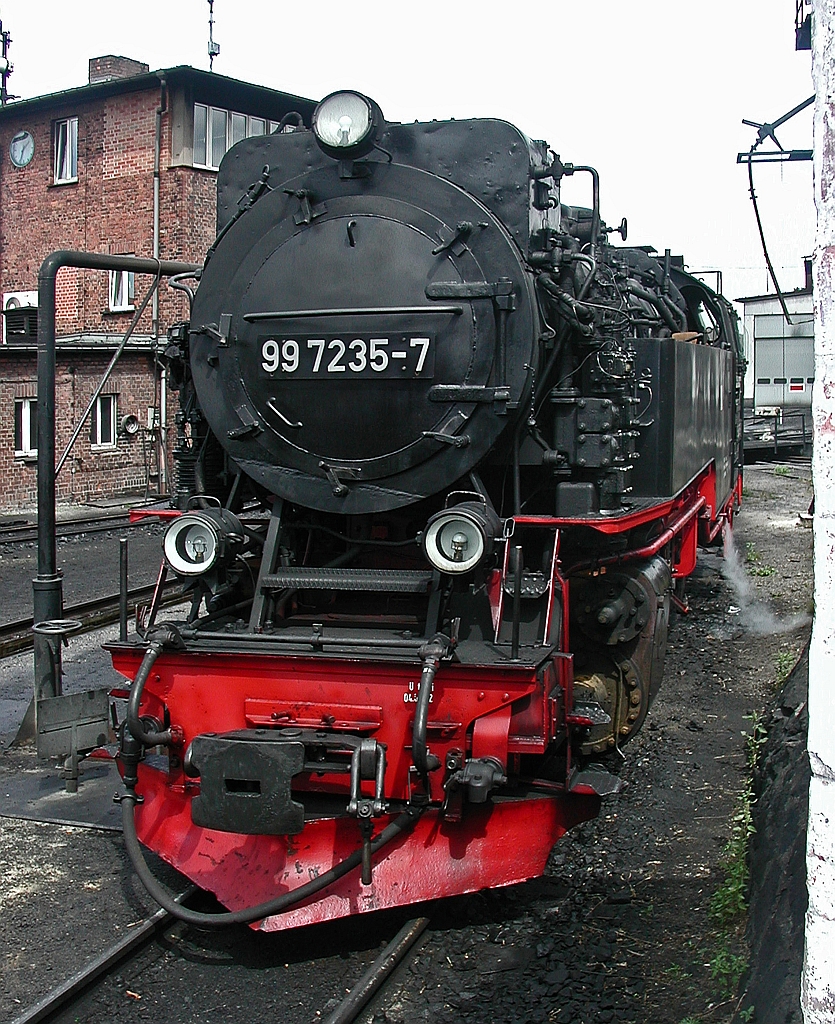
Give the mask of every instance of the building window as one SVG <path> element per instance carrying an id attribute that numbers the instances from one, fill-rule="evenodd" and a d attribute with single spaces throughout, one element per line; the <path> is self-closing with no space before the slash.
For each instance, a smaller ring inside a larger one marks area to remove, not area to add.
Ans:
<path id="1" fill-rule="evenodd" d="M 98 397 L 91 413 L 91 441 L 93 448 L 112 447 L 116 445 L 116 427 L 117 395 L 102 395 Z"/>
<path id="2" fill-rule="evenodd" d="M 57 184 L 77 181 L 78 131 L 78 118 L 74 117 L 55 122 L 54 127 L 54 182 Z"/>
<path id="3" fill-rule="evenodd" d="M 193 165 L 217 170 L 228 149 L 245 138 L 264 134 L 278 127 L 279 123 L 198 103 L 194 107 Z"/>
<path id="4" fill-rule="evenodd" d="M 109 271 L 109 310 L 113 312 L 132 311 L 134 307 L 135 289 L 135 273 L 127 271 Z"/>
<path id="5" fill-rule="evenodd" d="M 210 154 L 209 164 L 213 167 L 218 167 L 228 147 L 228 128 L 229 120 L 227 111 L 216 108 L 210 108 L 209 128 Z"/>
<path id="6" fill-rule="evenodd" d="M 37 457 L 37 399 L 33 398 L 15 399 L 14 408 L 14 445 L 16 457 Z"/>
<path id="7" fill-rule="evenodd" d="M 231 133 L 230 144 L 234 145 L 241 141 L 247 137 L 247 119 L 245 115 L 236 113 L 231 113 Z"/>

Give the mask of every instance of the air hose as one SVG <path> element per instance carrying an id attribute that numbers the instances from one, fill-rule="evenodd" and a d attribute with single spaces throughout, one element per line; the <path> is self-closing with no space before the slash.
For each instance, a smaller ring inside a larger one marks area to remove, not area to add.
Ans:
<path id="1" fill-rule="evenodd" d="M 147 729 L 139 715 L 139 708 L 144 688 L 153 666 L 157 659 L 164 649 L 166 641 L 173 639 L 173 631 L 167 628 L 161 628 L 154 639 L 150 641 L 142 661 L 130 689 L 127 713 L 127 727 L 134 739 L 144 746 L 170 745 L 172 741 L 172 733 L 170 729 L 160 731 Z"/>
<path id="2" fill-rule="evenodd" d="M 150 895 L 170 914 L 188 924 L 199 927 L 221 927 L 239 924 L 249 924 L 266 917 L 281 913 L 340 879 L 362 863 L 363 849 L 357 850 L 340 863 L 297 889 L 245 910 L 210 914 L 190 910 L 181 905 L 155 878 L 148 867 L 136 831 L 134 808 L 142 798 L 136 792 L 137 778 L 136 769 L 144 747 L 172 743 L 172 730 L 149 730 L 138 713 L 145 684 L 153 666 L 166 644 L 179 639 L 175 628 L 161 627 L 149 644 L 131 687 L 127 715 L 127 734 L 123 736 L 121 756 L 124 768 L 123 780 L 127 790 L 119 798 L 121 804 L 124 839 L 127 853 L 135 872 Z M 398 836 L 414 827 L 425 807 L 412 802 L 371 842 L 371 853 L 375 853 Z"/>
<path id="3" fill-rule="evenodd" d="M 448 655 L 452 646 L 451 640 L 443 634 L 437 634 L 430 642 L 422 646 L 419 652 L 423 665 L 413 725 L 412 744 L 413 763 L 421 776 L 425 781 L 429 773 L 440 767 L 440 760 L 429 751 L 427 744 L 427 729 L 429 705 L 431 699 L 434 681 L 441 659 Z"/>
<path id="4" fill-rule="evenodd" d="M 214 914 L 194 911 L 182 906 L 158 881 L 150 871 L 137 836 L 134 818 L 134 808 L 139 798 L 134 789 L 130 788 L 120 797 L 125 845 L 131 863 L 138 877 L 150 895 L 162 908 L 183 922 L 200 928 L 248 924 L 283 912 L 342 878 L 361 863 L 363 851 L 358 849 L 339 864 L 296 889 L 244 910 Z M 375 853 L 401 834 L 411 830 L 416 824 L 424 808 L 414 805 L 407 805 L 403 812 L 371 842 L 371 851 Z"/>

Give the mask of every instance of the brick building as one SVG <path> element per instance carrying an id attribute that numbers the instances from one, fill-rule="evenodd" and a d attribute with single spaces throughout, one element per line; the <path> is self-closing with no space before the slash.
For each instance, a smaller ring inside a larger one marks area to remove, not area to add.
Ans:
<path id="1" fill-rule="evenodd" d="M 150 73 L 147 65 L 123 57 L 107 56 L 90 60 L 87 86 L 0 106 L 0 291 L 3 321 L 0 342 L 0 510 L 32 506 L 36 500 L 37 408 L 37 279 L 42 261 L 54 250 L 69 249 L 200 263 L 214 238 L 217 168 L 226 150 L 242 138 L 273 131 L 287 113 L 297 110 L 308 124 L 314 104 L 308 100 L 183 66 Z M 131 492 L 164 493 L 168 482 L 174 406 L 155 352 L 169 325 L 187 316 L 187 299 L 164 283 L 140 317 L 125 350 L 96 403 L 56 483 L 57 499 L 85 501 Z M 153 279 L 149 276 L 62 268 L 57 279 L 56 451 L 60 456 Z"/>

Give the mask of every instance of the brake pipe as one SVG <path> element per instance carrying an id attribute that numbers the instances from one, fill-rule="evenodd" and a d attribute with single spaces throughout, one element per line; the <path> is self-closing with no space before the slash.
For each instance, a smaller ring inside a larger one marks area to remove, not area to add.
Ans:
<path id="1" fill-rule="evenodd" d="M 139 715 L 139 709 L 145 685 L 155 662 L 164 649 L 166 639 L 171 639 L 170 631 L 166 637 L 149 641 L 147 649 L 130 688 L 126 719 L 127 727 L 131 735 L 143 746 L 172 745 L 175 739 L 173 728 L 160 731 L 146 728 Z"/>
<path id="2" fill-rule="evenodd" d="M 120 796 L 125 847 L 134 870 L 147 891 L 159 905 L 173 916 L 187 924 L 202 928 L 211 928 L 242 924 L 250 925 L 256 921 L 282 913 L 345 876 L 362 862 L 363 849 L 357 850 L 339 864 L 296 889 L 244 910 L 214 914 L 194 911 L 182 906 L 154 877 L 147 864 L 136 831 L 134 808 L 141 798 L 126 780 L 126 792 Z M 423 810 L 419 805 L 410 804 L 370 843 L 372 854 L 415 826 Z"/>
<path id="3" fill-rule="evenodd" d="M 440 762 L 436 755 L 429 752 L 427 744 L 427 733 L 428 713 L 435 676 L 442 658 L 449 654 L 451 640 L 442 634 L 437 634 L 430 642 L 421 647 L 419 654 L 423 661 L 423 666 L 419 686 L 412 733 L 412 758 L 416 769 L 425 781 L 429 772 L 440 768 Z"/>

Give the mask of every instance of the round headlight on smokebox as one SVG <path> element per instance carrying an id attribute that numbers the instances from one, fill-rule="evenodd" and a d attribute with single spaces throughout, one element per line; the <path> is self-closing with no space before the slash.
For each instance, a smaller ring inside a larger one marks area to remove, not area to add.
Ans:
<path id="1" fill-rule="evenodd" d="M 478 502 L 466 502 L 444 510 L 431 517 L 424 533 L 423 544 L 426 555 L 433 567 L 442 572 L 452 574 L 466 573 L 477 567 L 489 553 L 501 526 L 494 512 Z"/>
<path id="2" fill-rule="evenodd" d="M 365 155 L 373 149 L 383 124 L 382 112 L 376 103 L 358 92 L 340 91 L 329 95 L 320 102 L 313 113 L 312 128 L 320 148 L 329 155 L 337 159 L 354 159 Z"/>
<path id="3" fill-rule="evenodd" d="M 199 575 L 211 568 L 217 560 L 220 546 L 220 537 L 217 525 L 212 519 L 199 513 L 187 513 L 177 519 L 167 531 L 163 541 L 163 550 L 166 561 L 175 572 L 182 575 Z"/>

